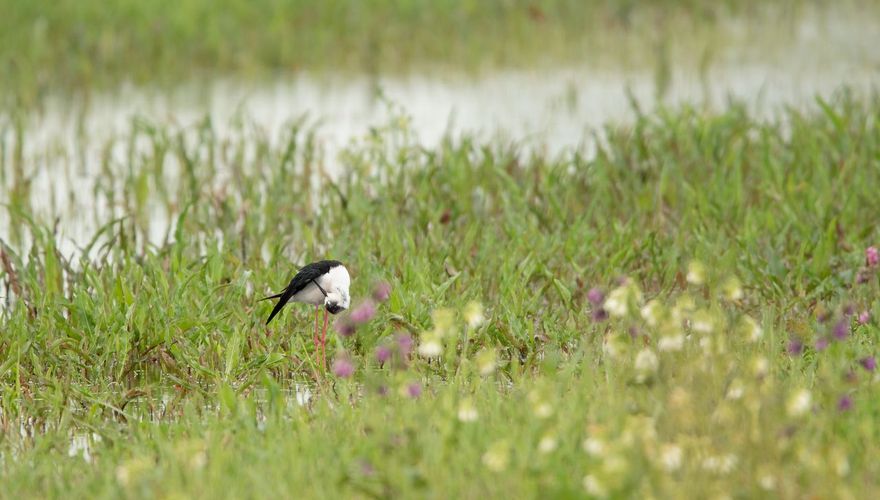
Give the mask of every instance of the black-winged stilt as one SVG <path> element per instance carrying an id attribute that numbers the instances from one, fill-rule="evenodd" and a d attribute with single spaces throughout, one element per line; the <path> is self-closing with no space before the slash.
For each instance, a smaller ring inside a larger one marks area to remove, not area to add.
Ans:
<path id="1" fill-rule="evenodd" d="M 336 314 L 348 308 L 350 304 L 349 290 L 350 284 L 350 276 L 346 268 L 341 262 L 333 260 L 324 260 L 312 263 L 301 268 L 289 283 L 286 288 L 279 293 L 259 300 L 279 299 L 266 322 L 267 326 L 288 302 L 297 302 L 315 305 L 315 328 L 313 337 L 317 358 L 319 345 L 321 349 L 321 363 L 326 366 L 326 359 L 325 348 L 329 314 Z M 322 305 L 325 309 L 322 334 L 318 336 L 318 328 L 319 310 Z"/>

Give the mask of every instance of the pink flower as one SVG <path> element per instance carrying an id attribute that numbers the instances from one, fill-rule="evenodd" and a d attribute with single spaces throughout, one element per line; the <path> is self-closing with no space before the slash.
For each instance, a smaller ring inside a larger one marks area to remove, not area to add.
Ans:
<path id="1" fill-rule="evenodd" d="M 867 267 L 876 267 L 880 262 L 880 251 L 874 246 L 870 246 L 865 249 L 866 262 Z"/>
<path id="2" fill-rule="evenodd" d="M 344 337 L 349 337 L 355 333 L 356 327 L 348 318 L 344 318 L 339 320 L 334 323 L 334 327 L 339 334 Z"/>
<path id="3" fill-rule="evenodd" d="M 602 291 L 598 288 L 594 287 L 594 288 L 590 289 L 587 294 L 587 298 L 590 303 L 595 306 L 600 306 L 604 301 L 604 295 Z"/>
<path id="4" fill-rule="evenodd" d="M 407 392 L 410 397 L 414 399 L 419 398 L 422 393 L 422 389 L 421 385 L 417 382 L 411 382 L 407 387 Z"/>
<path id="5" fill-rule="evenodd" d="M 404 358 L 408 357 L 411 352 L 413 344 L 412 336 L 404 332 L 397 335 L 396 339 L 400 355 Z"/>
<path id="6" fill-rule="evenodd" d="M 863 325 L 866 324 L 870 321 L 870 314 L 868 311 L 864 311 L 859 314 L 858 318 L 858 322 Z"/>
<path id="7" fill-rule="evenodd" d="M 344 355 L 336 358 L 332 365 L 332 371 L 334 375 L 340 378 L 348 378 L 352 376 L 354 372 L 354 365 L 351 360 L 351 359 Z"/>
<path id="8" fill-rule="evenodd" d="M 368 299 L 353 310 L 350 316 L 351 320 L 356 324 L 362 324 L 368 322 L 375 316 L 376 312 L 375 304 Z"/>
<path id="9" fill-rule="evenodd" d="M 802 341 L 796 338 L 793 338 L 789 341 L 786 349 L 789 355 L 794 356 L 800 356 L 803 352 L 804 346 Z"/>
<path id="10" fill-rule="evenodd" d="M 844 340 L 847 338 L 849 331 L 849 321 L 845 318 L 838 321 L 834 326 L 832 330 L 832 335 L 838 340 Z"/>
<path id="11" fill-rule="evenodd" d="M 392 353 L 391 349 L 387 346 L 379 346 L 376 350 L 375 355 L 378 362 L 383 364 L 387 362 L 391 357 Z"/>
<path id="12" fill-rule="evenodd" d="M 390 284 L 384 281 L 382 281 L 377 283 L 374 287 L 373 293 L 373 297 L 376 301 L 381 302 L 387 301 L 390 296 L 391 290 Z"/>

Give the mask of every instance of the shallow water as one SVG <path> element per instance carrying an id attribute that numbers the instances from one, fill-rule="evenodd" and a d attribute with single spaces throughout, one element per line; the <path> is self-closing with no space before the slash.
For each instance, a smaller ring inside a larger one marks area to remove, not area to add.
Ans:
<path id="1" fill-rule="evenodd" d="M 24 153 L 27 175 L 32 177 L 30 200 L 40 220 L 49 225 L 58 216 L 61 252 L 68 256 L 90 239 L 101 224 L 123 214 L 120 208 L 103 205 L 90 195 L 101 172 L 103 149 L 110 138 L 125 137 L 134 116 L 157 124 L 192 125 L 209 115 L 221 139 L 238 116 L 245 116 L 258 125 L 268 137 L 277 139 L 284 125 L 305 115 L 316 128 L 316 137 L 322 149 L 324 168 L 333 176 L 343 171 L 336 153 L 375 128 L 404 113 L 418 143 L 431 147 L 447 135 L 471 134 L 484 139 L 510 140 L 552 154 L 577 148 L 588 155 L 595 147 L 595 132 L 608 123 L 626 124 L 634 118 L 633 99 L 647 112 L 661 105 L 693 104 L 720 111 L 734 99 L 762 117 L 773 118 L 783 106 L 803 108 L 813 105 L 816 96 L 829 97 L 843 86 L 864 94 L 876 89 L 880 71 L 880 25 L 856 17 L 815 16 L 801 19 L 785 42 L 768 48 L 749 41 L 749 26 L 731 21 L 727 27 L 739 41 L 713 50 L 714 55 L 700 71 L 692 64 L 670 60 L 668 84 L 658 84 L 658 67 L 639 70 L 609 66 L 506 71 L 476 77 L 460 76 L 352 77 L 302 74 L 263 83 L 248 83 L 231 79 L 214 81 L 208 85 L 189 83 L 171 91 L 129 88 L 91 97 L 87 104 L 50 98 L 43 112 L 30 117 L 25 129 Z M 162 241 L 174 216 L 157 207 L 150 220 L 150 238 L 154 244 Z M 7 211 L 0 211 L 0 236 L 8 242 L 11 221 Z M 122 147 L 111 151 L 119 166 L 125 164 Z"/>

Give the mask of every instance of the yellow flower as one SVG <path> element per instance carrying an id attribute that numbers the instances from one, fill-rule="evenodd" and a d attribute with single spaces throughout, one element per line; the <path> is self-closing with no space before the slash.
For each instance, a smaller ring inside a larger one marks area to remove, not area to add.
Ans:
<path id="1" fill-rule="evenodd" d="M 583 441 L 582 446 L 583 450 L 589 455 L 595 457 L 602 457 L 606 451 L 607 447 L 605 441 L 600 438 L 596 436 L 592 436 L 587 438 Z"/>
<path id="2" fill-rule="evenodd" d="M 494 372 L 496 367 L 496 351 L 493 349 L 482 349 L 476 356 L 476 363 L 479 374 L 483 376 L 488 376 Z"/>
<path id="3" fill-rule="evenodd" d="M 534 390 L 529 393 L 529 399 L 532 405 L 534 413 L 537 417 L 542 419 L 547 418 L 553 414 L 553 408 L 539 392 Z"/>
<path id="4" fill-rule="evenodd" d="M 443 336 L 452 328 L 454 321 L 454 313 L 451 309 L 445 308 L 437 308 L 432 313 L 432 318 L 434 329 L 439 336 Z"/>
<path id="5" fill-rule="evenodd" d="M 708 311 L 704 309 L 699 311 L 698 311 L 693 315 L 692 322 L 692 327 L 694 331 L 706 334 L 711 333 L 714 329 L 715 317 Z"/>
<path id="6" fill-rule="evenodd" d="M 622 286 L 611 291 L 605 302 L 603 307 L 611 316 L 620 317 L 626 315 L 628 311 L 627 288 Z"/>
<path id="7" fill-rule="evenodd" d="M 470 328 L 476 328 L 485 322 L 483 307 L 479 302 L 472 301 L 467 304 L 463 310 L 463 314 L 465 321 Z"/>
<path id="8" fill-rule="evenodd" d="M 458 417 L 459 421 L 467 423 L 476 421 L 479 415 L 472 399 L 468 398 L 461 401 L 459 405 L 458 412 Z"/>
<path id="9" fill-rule="evenodd" d="M 607 497 L 609 492 L 603 483 L 593 474 L 588 474 L 583 479 L 583 485 L 588 494 L 597 497 L 602 498 Z"/>
<path id="10" fill-rule="evenodd" d="M 706 268 L 701 262 L 697 261 L 691 261 L 688 266 L 688 271 L 686 277 L 687 282 L 693 285 L 701 285 L 705 282 L 706 276 Z"/>
<path id="11" fill-rule="evenodd" d="M 759 356 L 752 360 L 752 370 L 754 374 L 757 378 L 761 378 L 765 376 L 769 373 L 769 362 L 765 357 Z"/>
<path id="12" fill-rule="evenodd" d="M 665 444 L 661 447 L 660 458 L 660 463 L 662 468 L 669 472 L 677 471 L 681 467 L 683 460 L 683 451 L 680 446 L 673 444 Z"/>
<path id="13" fill-rule="evenodd" d="M 650 327 L 655 327 L 658 325 L 662 312 L 662 306 L 658 300 L 654 299 L 647 303 L 640 311 L 642 317 Z"/>
<path id="14" fill-rule="evenodd" d="M 649 348 L 644 348 L 636 355 L 635 362 L 635 368 L 637 372 L 637 381 L 642 382 L 656 373 L 659 367 L 659 360 L 656 354 Z"/>
<path id="15" fill-rule="evenodd" d="M 538 448 L 539 452 L 543 454 L 547 454 L 551 453 L 556 450 L 558 444 L 555 436 L 549 434 L 542 437 L 538 444 Z"/>
<path id="16" fill-rule="evenodd" d="M 728 389 L 726 397 L 731 400 L 737 400 L 741 398 L 744 392 L 744 386 L 743 382 L 739 379 L 734 379 L 731 383 Z"/>
<path id="17" fill-rule="evenodd" d="M 732 276 L 727 279 L 722 286 L 722 292 L 724 296 L 727 300 L 733 301 L 737 301 L 742 299 L 744 295 L 741 285 L 738 279 Z"/>
<path id="18" fill-rule="evenodd" d="M 749 341 L 753 342 L 757 342 L 763 335 L 763 331 L 761 327 L 754 319 L 749 316 L 744 316 L 742 320 L 742 328 L 747 337 Z"/>
<path id="19" fill-rule="evenodd" d="M 492 445 L 489 450 L 484 453 L 482 457 L 482 461 L 485 466 L 491 470 L 497 472 L 503 471 L 507 467 L 509 460 L 509 453 L 507 443 L 503 441 L 499 441 Z"/>
<path id="20" fill-rule="evenodd" d="M 662 336 L 658 342 L 658 350 L 662 352 L 667 352 L 678 351 L 682 350 L 685 338 L 683 334 L 677 334 L 675 335 L 668 335 Z"/>
<path id="21" fill-rule="evenodd" d="M 811 393 L 806 389 L 799 389 L 791 394 L 788 400 L 786 407 L 788 415 L 792 417 L 798 417 L 803 415 L 809 411 L 812 401 Z"/>

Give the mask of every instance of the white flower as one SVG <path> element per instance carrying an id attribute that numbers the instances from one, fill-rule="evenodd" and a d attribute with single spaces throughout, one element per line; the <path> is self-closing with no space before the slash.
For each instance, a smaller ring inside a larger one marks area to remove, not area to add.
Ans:
<path id="1" fill-rule="evenodd" d="M 771 491 L 775 489 L 776 485 L 776 479 L 770 472 L 765 472 L 759 476 L 758 482 L 761 488 L 767 491 Z"/>
<path id="2" fill-rule="evenodd" d="M 555 437 L 551 435 L 545 435 L 540 439 L 538 446 L 538 450 L 543 454 L 547 454 L 551 453 L 556 450 L 558 445 L 557 441 Z"/>
<path id="3" fill-rule="evenodd" d="M 608 496 L 608 490 L 596 476 L 591 474 L 583 477 L 583 485 L 588 494 L 597 497 L 603 498 Z"/>
<path id="4" fill-rule="evenodd" d="M 483 454 L 482 459 L 483 464 L 492 471 L 498 472 L 502 471 L 507 467 L 509 459 L 509 454 L 506 446 L 502 441 L 493 445 L 488 451 Z"/>
<path id="5" fill-rule="evenodd" d="M 732 301 L 737 301 L 743 298 L 744 294 L 739 281 L 736 277 L 729 277 L 725 282 L 722 287 L 723 292 L 726 299 Z"/>
<path id="6" fill-rule="evenodd" d="M 701 337 L 699 341 L 699 345 L 702 349 L 705 355 L 711 354 L 712 346 L 712 339 L 709 337 Z"/>
<path id="7" fill-rule="evenodd" d="M 728 389 L 726 397 L 731 400 L 737 400 L 741 398 L 744 392 L 744 385 L 740 379 L 734 379 L 731 383 Z"/>
<path id="8" fill-rule="evenodd" d="M 582 442 L 582 447 L 587 454 L 594 457 L 599 457 L 603 456 L 607 448 L 605 442 L 601 439 L 597 437 L 589 437 Z"/>
<path id="9" fill-rule="evenodd" d="M 748 340 L 752 342 L 756 342 L 763 336 L 763 331 L 760 325 L 752 318 L 746 315 L 743 319 L 744 329 L 746 333 Z"/>
<path id="10" fill-rule="evenodd" d="M 621 317 L 627 314 L 628 310 L 628 287 L 622 286 L 611 291 L 603 306 L 606 311 L 612 316 Z"/>
<path id="11" fill-rule="evenodd" d="M 661 448 L 660 461 L 662 466 L 666 471 L 671 472 L 677 470 L 681 467 L 683 460 L 683 451 L 678 445 L 672 444 L 666 444 Z"/>
<path id="12" fill-rule="evenodd" d="M 833 464 L 836 473 L 841 477 L 847 476 L 850 472 L 850 467 L 848 459 L 845 453 L 838 449 L 834 449 L 831 454 L 831 461 Z"/>
<path id="13" fill-rule="evenodd" d="M 794 417 L 802 416 L 804 414 L 810 409 L 812 400 L 810 392 L 806 389 L 800 389 L 791 394 L 788 400 L 786 408 L 789 416 Z"/>
<path id="14" fill-rule="evenodd" d="M 480 303 L 472 301 L 465 306 L 463 313 L 464 319 L 470 328 L 476 328 L 484 323 L 485 319 L 482 305 Z"/>
<path id="15" fill-rule="evenodd" d="M 616 359 L 619 355 L 622 349 L 622 347 L 616 336 L 613 335 L 606 338 L 603 344 L 603 351 L 606 356 L 610 359 Z"/>
<path id="16" fill-rule="evenodd" d="M 541 402 L 536 404 L 534 408 L 535 414 L 538 418 L 543 418 L 541 419 L 547 418 L 552 415 L 553 411 L 552 407 L 549 403 L 545 402 Z"/>
<path id="17" fill-rule="evenodd" d="M 443 347 L 439 340 L 433 335 L 426 337 L 420 344 L 418 348 L 418 352 L 422 357 L 431 358 L 438 357 L 442 354 Z"/>
<path id="18" fill-rule="evenodd" d="M 437 335 L 441 337 L 445 335 L 451 328 L 454 322 L 454 312 L 448 308 L 437 308 L 432 313 L 432 320 L 434 325 L 434 329 Z"/>
<path id="19" fill-rule="evenodd" d="M 710 456 L 705 459 L 702 464 L 704 469 L 710 472 L 721 474 L 728 474 L 736 467 L 738 460 L 735 454 L 727 454 L 722 456 Z"/>
<path id="20" fill-rule="evenodd" d="M 645 348 L 640 351 L 636 356 L 635 361 L 635 368 L 641 381 L 657 372 L 659 365 L 659 360 L 656 354 L 651 349 Z"/>
<path id="21" fill-rule="evenodd" d="M 753 372 L 756 377 L 761 378 L 765 376 L 769 373 L 769 361 L 765 358 L 760 356 L 755 358 L 752 362 L 752 368 Z"/>
<path id="22" fill-rule="evenodd" d="M 695 313 L 692 322 L 692 327 L 694 331 L 701 333 L 707 334 L 712 332 L 714 328 L 714 318 L 707 310 L 702 310 Z"/>
<path id="23" fill-rule="evenodd" d="M 640 311 L 642 317 L 650 327 L 655 327 L 659 324 L 659 319 L 662 309 L 661 304 L 656 299 L 649 302 Z"/>
<path id="24" fill-rule="evenodd" d="M 496 353 L 494 349 L 484 349 L 477 354 L 476 361 L 478 371 L 481 376 L 487 376 L 493 373 L 496 367 Z"/>
<path id="25" fill-rule="evenodd" d="M 473 401 L 469 399 L 464 399 L 460 404 L 458 410 L 458 419 L 462 422 L 468 423 L 469 422 L 473 422 L 477 420 L 479 416 Z"/>
<path id="26" fill-rule="evenodd" d="M 668 335 L 661 337 L 658 343 L 658 350 L 662 352 L 680 351 L 683 347 L 684 341 L 684 337 L 681 333 L 676 335 Z"/>
<path id="27" fill-rule="evenodd" d="M 692 261 L 688 266 L 688 271 L 686 277 L 687 282 L 694 285 L 702 285 L 705 281 L 706 275 L 706 271 L 705 266 L 701 263 L 697 261 Z"/>

